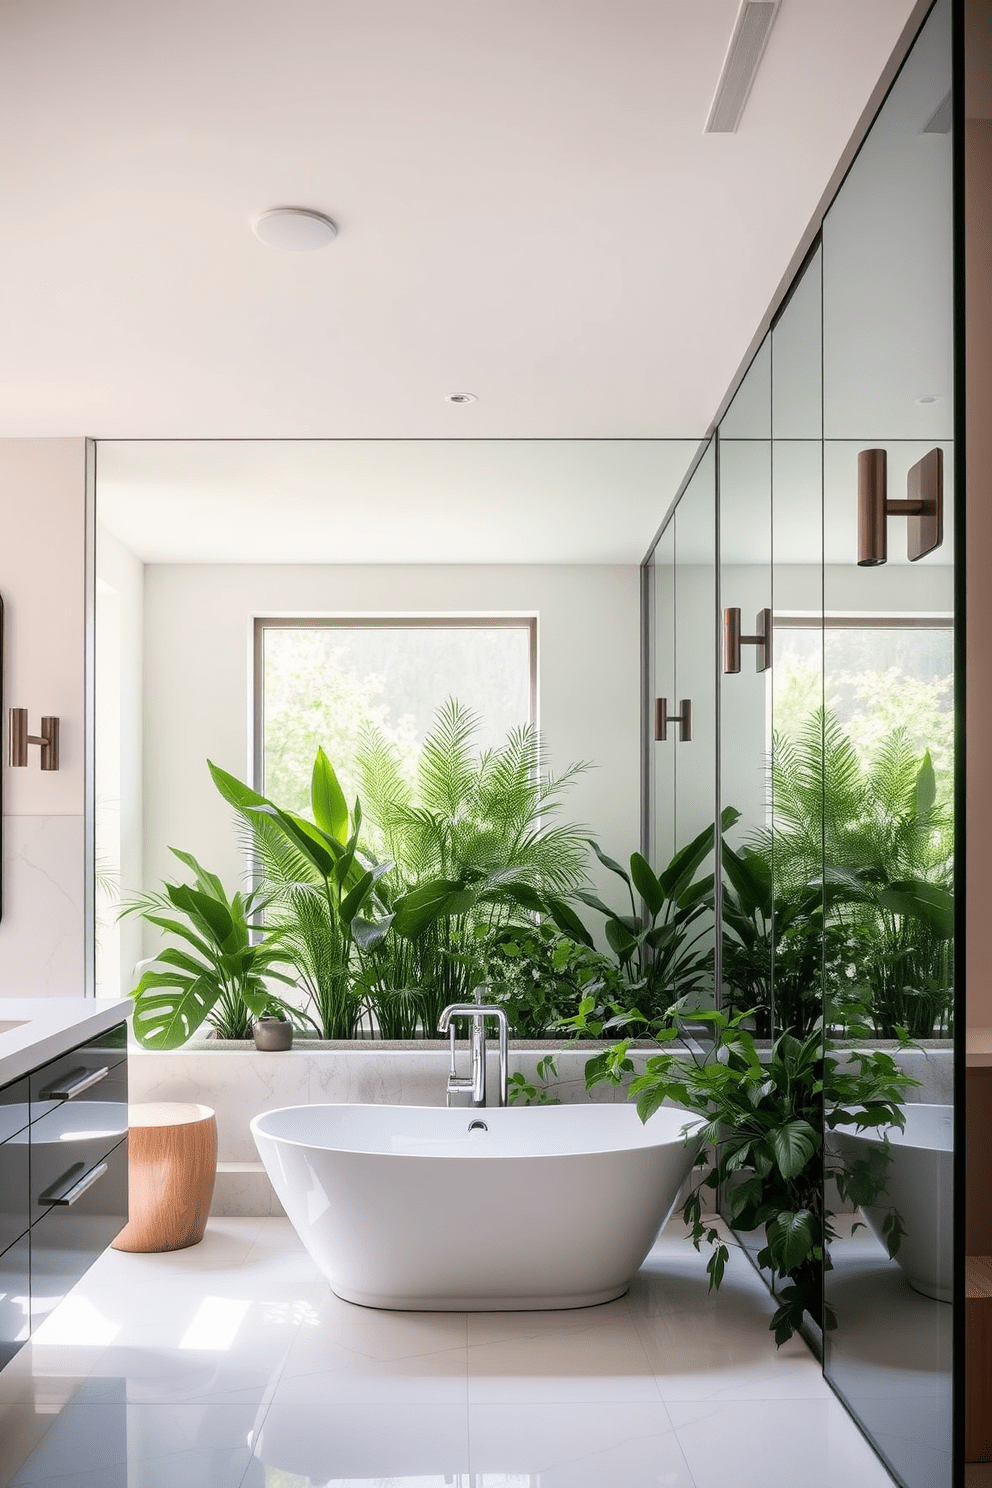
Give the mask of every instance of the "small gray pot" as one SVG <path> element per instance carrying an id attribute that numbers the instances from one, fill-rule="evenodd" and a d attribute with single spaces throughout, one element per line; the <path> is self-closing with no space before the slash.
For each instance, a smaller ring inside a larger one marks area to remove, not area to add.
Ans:
<path id="1" fill-rule="evenodd" d="M 293 1025 L 289 1021 L 270 1016 L 264 1016 L 254 1024 L 254 1038 L 257 1051 L 274 1052 L 287 1051 L 292 1047 L 293 1035 Z"/>

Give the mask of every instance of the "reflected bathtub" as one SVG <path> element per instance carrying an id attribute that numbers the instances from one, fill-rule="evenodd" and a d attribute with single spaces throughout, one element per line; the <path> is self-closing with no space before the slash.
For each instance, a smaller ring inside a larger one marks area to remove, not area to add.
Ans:
<path id="1" fill-rule="evenodd" d="M 361 1305 L 401 1310 L 486 1311 L 576 1308 L 602 1303 L 623 1295 L 670 1214 L 698 1153 L 700 1120 L 680 1108 L 663 1107 L 644 1125 L 633 1107 L 625 1104 L 480 1109 L 331 1104 L 283 1108 L 255 1116 L 250 1127 L 271 1182 L 297 1233 L 339 1297 Z"/>
<path id="2" fill-rule="evenodd" d="M 886 1247 L 883 1223 L 892 1208 L 898 1211 L 905 1231 L 895 1258 L 914 1290 L 946 1303 L 953 1300 L 953 1107 L 912 1102 L 905 1106 L 906 1128 L 866 1129 L 859 1134 L 854 1127 L 837 1127 L 830 1138 L 845 1161 L 852 1162 L 865 1155 L 866 1148 L 884 1149 L 886 1134 L 890 1150 L 885 1189 L 874 1203 L 861 1207 L 866 1223 L 878 1240 Z"/>

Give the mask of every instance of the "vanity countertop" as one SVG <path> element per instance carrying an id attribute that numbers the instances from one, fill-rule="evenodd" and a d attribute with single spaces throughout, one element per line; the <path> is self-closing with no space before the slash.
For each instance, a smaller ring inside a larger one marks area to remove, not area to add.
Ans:
<path id="1" fill-rule="evenodd" d="M 0 1085 L 8 1084 L 91 1038 L 109 1030 L 126 1018 L 133 1006 L 131 999 L 55 998 L 0 998 Z"/>

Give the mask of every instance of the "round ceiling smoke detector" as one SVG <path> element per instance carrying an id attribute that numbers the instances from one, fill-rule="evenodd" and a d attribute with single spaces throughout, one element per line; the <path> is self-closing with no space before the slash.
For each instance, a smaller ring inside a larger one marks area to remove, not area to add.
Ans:
<path id="1" fill-rule="evenodd" d="M 314 210 L 292 207 L 268 209 L 253 219 L 252 230 L 257 239 L 267 246 L 287 252 L 312 252 L 328 246 L 338 234 L 337 226 L 328 216 Z"/>
<path id="2" fill-rule="evenodd" d="M 452 404 L 461 405 L 470 404 L 477 401 L 477 396 L 471 393 L 465 392 L 456 392 L 444 395 L 444 400 Z"/>

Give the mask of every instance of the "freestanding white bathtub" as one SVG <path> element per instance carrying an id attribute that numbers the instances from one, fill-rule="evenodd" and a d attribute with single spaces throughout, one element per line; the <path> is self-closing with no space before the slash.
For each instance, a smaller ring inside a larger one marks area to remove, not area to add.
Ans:
<path id="1" fill-rule="evenodd" d="M 882 1224 L 893 1208 L 898 1212 L 905 1231 L 895 1257 L 911 1286 L 920 1293 L 947 1303 L 953 1298 L 953 1110 L 952 1106 L 909 1102 L 904 1106 L 905 1130 L 868 1128 L 859 1133 L 855 1127 L 837 1127 L 831 1137 L 844 1160 L 853 1161 L 864 1154 L 866 1145 L 883 1151 L 888 1137 L 888 1160 L 885 1188 L 874 1203 L 861 1207 L 867 1225 L 883 1245 L 887 1244 Z"/>
<path id="2" fill-rule="evenodd" d="M 283 1108 L 255 1116 L 250 1126 L 263 1163 L 291 1222 L 339 1297 L 361 1305 L 402 1310 L 490 1311 L 576 1308 L 621 1297 L 669 1216 L 697 1155 L 699 1119 L 678 1108 L 663 1107 L 645 1125 L 627 1104 L 471 1109 L 331 1104 Z"/>

